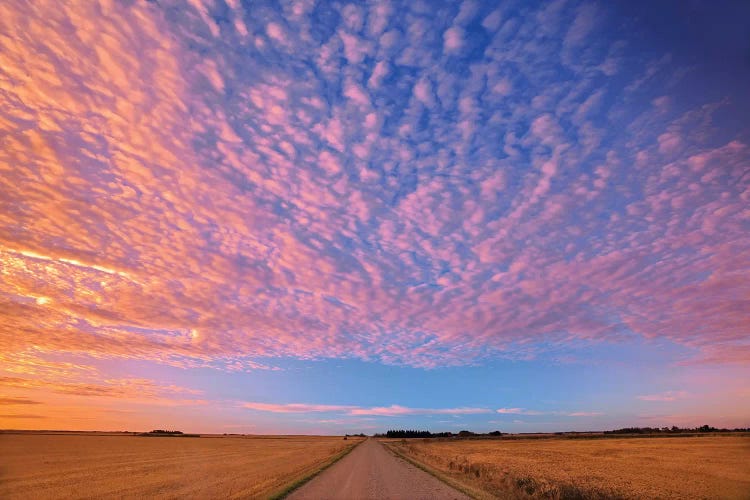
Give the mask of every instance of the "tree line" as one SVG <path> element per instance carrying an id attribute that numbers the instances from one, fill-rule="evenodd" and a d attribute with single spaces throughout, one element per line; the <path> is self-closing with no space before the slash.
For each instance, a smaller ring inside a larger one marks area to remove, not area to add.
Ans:
<path id="1" fill-rule="evenodd" d="M 748 432 L 750 429 L 744 428 L 727 429 L 725 428 L 717 428 L 707 425 L 693 428 L 681 428 L 676 426 L 668 427 L 629 427 L 608 431 L 604 431 L 604 434 L 649 434 L 672 433 L 699 433 L 722 432 Z"/>
<path id="2" fill-rule="evenodd" d="M 738 428 L 732 429 L 718 428 L 707 425 L 693 428 L 681 428 L 676 426 L 668 427 L 628 427 L 612 430 L 604 431 L 603 434 L 665 434 L 729 432 L 750 432 L 750 428 Z M 392 438 L 396 439 L 417 438 L 463 437 L 502 436 L 508 434 L 498 431 L 494 431 L 487 433 L 475 433 L 467 430 L 463 430 L 457 433 L 449 432 L 440 432 L 434 433 L 427 430 L 399 429 L 392 429 L 382 433 L 377 433 L 372 436 L 379 438 Z M 556 432 L 555 435 L 581 435 L 590 433 L 573 432 L 569 433 L 563 432 Z"/>
<path id="3" fill-rule="evenodd" d="M 478 434 L 467 430 L 463 430 L 457 433 L 447 432 L 441 432 L 435 433 L 425 430 L 388 430 L 387 432 L 380 434 L 374 434 L 374 437 L 389 438 L 395 438 L 399 439 L 404 438 L 421 438 L 444 437 L 457 437 L 480 436 L 484 435 L 499 436 L 504 434 L 499 431 L 495 431 L 485 434 Z"/>

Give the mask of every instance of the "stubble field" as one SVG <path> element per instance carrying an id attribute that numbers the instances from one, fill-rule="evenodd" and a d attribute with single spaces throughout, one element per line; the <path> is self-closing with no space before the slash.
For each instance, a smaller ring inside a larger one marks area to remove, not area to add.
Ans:
<path id="1" fill-rule="evenodd" d="M 727 436 L 668 438 L 495 440 L 395 440 L 387 443 L 392 449 L 454 483 L 462 485 L 476 497 L 529 498 L 728 498 L 750 499 L 750 437 Z"/>
<path id="2" fill-rule="evenodd" d="M 33 498 L 135 497 L 146 498 L 267 498 L 284 491 L 287 487 L 321 468 L 358 441 L 351 438 L 347 441 L 339 437 L 279 436 L 178 438 L 174 437 L 144 437 L 120 435 L 88 435 L 0 434 L 0 499 Z"/>

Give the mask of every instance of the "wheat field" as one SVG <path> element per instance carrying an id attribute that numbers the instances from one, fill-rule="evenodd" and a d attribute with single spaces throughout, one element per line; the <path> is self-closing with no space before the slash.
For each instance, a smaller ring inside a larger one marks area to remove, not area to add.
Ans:
<path id="1" fill-rule="evenodd" d="M 356 438 L 345 441 L 340 437 L 283 436 L 213 437 L 187 438 L 88 434 L 49 435 L 39 434 L 0 434 L 0 499 L 33 498 L 135 497 L 144 498 L 267 498 L 279 493 L 291 485 L 325 465 L 347 448 L 358 442 Z"/>
<path id="2" fill-rule="evenodd" d="M 478 497 L 527 498 L 663 498 L 677 499 L 700 498 L 750 499 L 750 437 L 730 436 L 667 438 L 498 440 L 494 439 L 449 440 L 421 439 L 391 441 L 387 444 L 399 453 L 451 480 L 465 486 Z"/>

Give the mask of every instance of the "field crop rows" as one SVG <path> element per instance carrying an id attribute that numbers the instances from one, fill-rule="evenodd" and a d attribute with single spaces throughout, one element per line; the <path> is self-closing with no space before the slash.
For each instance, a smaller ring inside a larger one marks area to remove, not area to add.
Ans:
<path id="1" fill-rule="evenodd" d="M 281 437 L 208 437 L 194 438 L 85 435 L 0 434 L 0 498 L 81 498 L 86 497 L 199 498 L 268 498 L 321 468 L 347 448 L 357 443 L 356 438 L 345 441 L 340 437 L 285 436 Z"/>
<path id="2" fill-rule="evenodd" d="M 462 440 L 428 439 L 396 440 L 385 443 L 395 451 L 441 476 L 465 486 L 468 491 L 481 492 L 476 496 L 530 498 L 743 498 L 750 498 L 750 437 L 717 436 L 663 439 L 647 438 L 581 440 L 559 439 L 517 440 L 490 439 Z"/>

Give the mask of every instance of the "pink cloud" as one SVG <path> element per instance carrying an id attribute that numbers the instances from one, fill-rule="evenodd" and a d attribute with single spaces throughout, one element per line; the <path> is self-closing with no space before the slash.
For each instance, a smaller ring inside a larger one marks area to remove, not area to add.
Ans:
<path id="1" fill-rule="evenodd" d="M 539 139 L 543 144 L 554 145 L 561 142 L 562 129 L 553 116 L 545 114 L 534 119 L 531 125 L 531 133 Z"/>
<path id="2" fill-rule="evenodd" d="M 273 356 L 313 359 L 348 357 L 428 368 L 477 363 L 494 356 L 528 360 L 567 341 L 620 341 L 624 329 L 647 341 L 658 338 L 685 346 L 691 363 L 746 364 L 748 313 L 743 301 L 747 279 L 747 146 L 741 139 L 714 137 L 711 116 L 717 107 L 698 107 L 675 119 L 649 101 L 638 116 L 624 120 L 615 138 L 589 116 L 626 116 L 618 100 L 598 99 L 606 89 L 575 86 L 534 87 L 533 104 L 520 97 L 502 62 L 510 59 L 521 69 L 533 69 L 545 36 L 524 25 L 532 40 L 488 46 L 487 63 L 472 65 L 470 78 L 460 78 L 435 63 L 433 54 L 411 41 L 430 26 L 414 21 L 403 31 L 372 20 L 374 10 L 388 19 L 388 9 L 374 6 L 365 14 L 347 8 L 347 26 L 313 49 L 317 74 L 302 79 L 273 65 L 252 81 L 233 80 L 237 100 L 221 104 L 213 100 L 229 87 L 230 54 L 216 48 L 199 58 L 191 50 L 196 32 L 170 25 L 154 4 L 115 4 L 110 16 L 94 15 L 81 3 L 62 10 L 16 3 L 2 11 L 10 33 L 2 47 L 4 69 L 16 81 L 3 100 L 2 207 L 0 211 L 3 309 L 0 351 L 19 354 L 31 347 L 68 357 L 86 353 L 98 359 L 137 359 L 178 366 L 209 366 L 232 370 L 273 369 Z M 261 21 L 269 38 L 302 44 L 283 57 L 303 57 L 310 26 L 288 25 L 306 10 L 283 21 Z M 596 18 L 580 10 L 569 42 L 585 43 Z M 381 88 L 389 68 L 403 90 L 403 102 L 391 103 Z M 457 26 L 443 33 L 446 52 L 461 48 L 463 33 Z M 411 49 L 409 79 L 401 79 L 401 49 Z M 208 33 L 201 16 L 208 3 L 196 2 L 190 16 Z M 670 61 L 666 59 L 642 70 L 645 83 Z M 485 19 L 488 29 L 502 25 L 499 13 Z M 328 95 L 322 88 L 340 88 L 345 96 Z M 342 68 L 342 53 L 355 67 Z M 81 38 L 63 36 L 73 27 Z"/>
<path id="3" fill-rule="evenodd" d="M 658 137 L 658 148 L 661 153 L 666 154 L 670 154 L 676 151 L 680 146 L 682 142 L 681 138 L 676 133 L 672 132 L 666 132 Z"/>
<path id="4" fill-rule="evenodd" d="M 645 401 L 659 401 L 663 402 L 680 400 L 681 399 L 685 399 L 689 394 L 685 391 L 666 391 L 666 392 L 654 394 L 642 395 L 637 396 L 637 400 L 638 399 Z"/>
<path id="5" fill-rule="evenodd" d="M 500 26 L 503 19 L 502 13 L 500 9 L 496 9 L 486 16 L 482 22 L 482 26 L 486 29 L 490 31 L 496 31 Z"/>
<path id="6" fill-rule="evenodd" d="M 564 42 L 565 46 L 578 46 L 585 42 L 586 37 L 591 33 L 596 23 L 596 19 L 598 11 L 595 5 L 590 5 L 586 4 L 579 7 L 577 11 L 576 16 L 566 35 Z"/>
<path id="7" fill-rule="evenodd" d="M 421 408 L 413 408 L 396 405 L 392 405 L 387 407 L 359 408 L 352 410 L 349 414 L 356 415 L 396 416 L 403 415 L 447 414 L 456 415 L 478 414 L 489 413 L 491 410 L 480 408 L 463 407 L 455 408 L 441 408 L 437 409 Z"/>
<path id="8" fill-rule="evenodd" d="M 373 4 L 372 3 L 368 16 L 368 30 L 371 36 L 378 36 L 386 29 L 390 17 L 393 11 L 393 6 L 387 2 L 378 2 Z"/>
<path id="9" fill-rule="evenodd" d="M 347 28 L 353 31 L 359 31 L 362 29 L 364 21 L 364 13 L 362 8 L 352 4 L 348 4 L 342 9 L 341 13 Z"/>
<path id="10" fill-rule="evenodd" d="M 323 412 L 347 412 L 357 408 L 352 406 L 332 405 L 300 404 L 268 404 L 262 403 L 248 402 L 241 405 L 243 408 L 260 411 L 275 413 L 300 413 Z"/>
<path id="11" fill-rule="evenodd" d="M 447 53 L 454 53 L 459 51 L 463 45 L 463 29 L 454 26 L 446 30 L 443 36 L 444 42 L 444 51 Z"/>
<path id="12" fill-rule="evenodd" d="M 339 37 L 341 38 L 344 48 L 344 53 L 348 62 L 353 65 L 360 64 L 371 51 L 371 44 L 352 34 L 344 31 L 339 31 Z"/>
<path id="13" fill-rule="evenodd" d="M 240 405 L 244 408 L 275 413 L 295 413 L 328 412 L 344 413 L 354 416 L 390 416 L 413 415 L 446 414 L 453 414 L 458 415 L 490 413 L 491 410 L 480 408 L 463 407 L 455 408 L 439 408 L 435 409 L 425 408 L 414 408 L 395 405 L 384 407 L 367 407 L 339 405 L 293 404 L 272 404 L 248 402 Z"/>
<path id="14" fill-rule="evenodd" d="M 199 13 L 202 21 L 208 26 L 212 36 L 217 37 L 220 35 L 220 31 L 219 27 L 210 15 L 205 1 L 201 0 L 189 0 L 189 2 Z"/>
<path id="15" fill-rule="evenodd" d="M 370 107 L 370 99 L 365 90 L 359 85 L 355 82 L 351 80 L 347 80 L 344 89 L 344 93 L 347 97 L 361 106 L 366 107 Z"/>
<path id="16" fill-rule="evenodd" d="M 266 25 L 266 33 L 270 38 L 279 43 L 285 43 L 285 37 L 283 28 L 279 24 L 274 22 L 271 22 Z"/>
<path id="17" fill-rule="evenodd" d="M 529 410 L 522 408 L 501 408 L 496 410 L 497 413 L 502 414 L 508 414 L 531 415 L 540 415 L 544 413 L 533 410 Z"/>
<path id="18" fill-rule="evenodd" d="M 381 60 L 376 63 L 368 80 L 368 87 L 375 89 L 380 88 L 382 81 L 389 72 L 388 65 L 386 61 Z"/>
<path id="19" fill-rule="evenodd" d="M 329 175 L 333 176 L 342 172 L 342 168 L 338 159 L 332 154 L 327 151 L 322 151 L 318 157 L 318 165 L 326 171 Z"/>
<path id="20" fill-rule="evenodd" d="M 557 415 L 575 417 L 592 417 L 605 415 L 601 412 L 578 411 L 574 412 L 550 411 L 542 412 L 543 411 L 530 410 L 522 408 L 501 408 L 496 410 L 496 413 L 512 415 Z"/>
<path id="21" fill-rule="evenodd" d="M 493 92 L 503 96 L 506 96 L 511 94 L 513 87 L 511 82 L 508 78 L 503 78 L 495 83 L 492 87 Z"/>
<path id="22" fill-rule="evenodd" d="M 415 85 L 413 89 L 413 93 L 415 98 L 426 106 L 431 106 L 434 104 L 434 100 L 431 85 L 429 80 L 424 79 L 420 79 Z"/>

